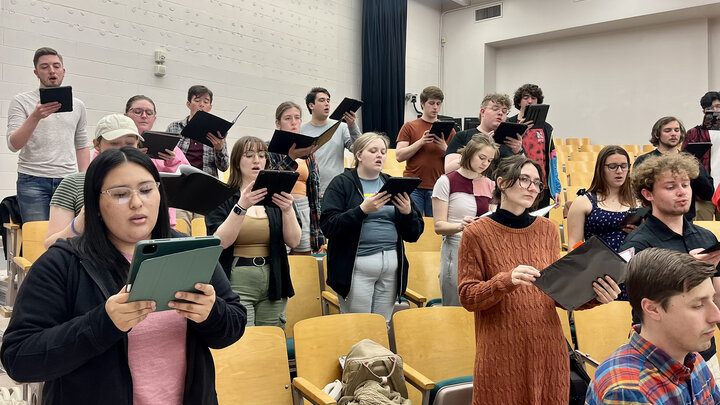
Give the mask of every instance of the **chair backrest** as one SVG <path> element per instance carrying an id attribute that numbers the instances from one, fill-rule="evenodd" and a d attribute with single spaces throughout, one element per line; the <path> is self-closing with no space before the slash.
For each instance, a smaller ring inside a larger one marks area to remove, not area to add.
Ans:
<path id="1" fill-rule="evenodd" d="M 22 257 L 23 257 L 32 263 L 38 259 L 46 250 L 44 246 L 44 241 L 48 227 L 48 221 L 34 221 L 30 222 L 25 222 L 22 227 Z"/>
<path id="2" fill-rule="evenodd" d="M 188 224 L 185 219 L 177 218 L 176 220 L 176 224 L 175 229 L 180 232 L 187 234 L 188 234 Z"/>
<path id="3" fill-rule="evenodd" d="M 322 316 L 321 293 L 319 278 L 319 270 L 317 258 L 310 256 L 288 255 L 288 259 L 290 268 L 290 275 L 295 293 L 295 295 L 288 300 L 286 313 L 287 321 L 285 328 L 287 338 L 293 337 L 293 328 L 296 322 L 306 319 L 318 316 Z"/>
<path id="4" fill-rule="evenodd" d="M 592 162 L 593 167 L 599 153 L 595 152 L 583 151 L 580 152 L 574 152 L 570 154 L 568 160 L 573 162 L 582 161 Z"/>
<path id="5" fill-rule="evenodd" d="M 207 236 L 207 230 L 204 218 L 196 218 L 192 220 L 191 224 L 191 228 L 192 236 Z"/>
<path id="6" fill-rule="evenodd" d="M 587 310 L 573 312 L 579 350 L 589 355 L 597 361 L 602 362 L 619 347 L 628 341 L 628 337 L 632 322 L 631 308 L 628 301 L 615 301 Z"/>
<path id="7" fill-rule="evenodd" d="M 605 146 L 606 145 L 600 145 L 582 144 L 584 145 L 580 145 L 580 151 L 583 152 L 592 152 L 597 153 L 601 151 Z"/>
<path id="8" fill-rule="evenodd" d="M 402 177 L 406 166 L 406 162 L 398 162 L 396 156 L 396 149 L 388 149 L 386 157 L 384 172 L 394 177 Z"/>
<path id="9" fill-rule="evenodd" d="M 409 264 L 408 275 L 408 288 L 431 300 L 442 296 L 438 277 L 440 267 L 440 251 L 418 251 L 414 252 L 408 251 L 406 254 Z"/>
<path id="10" fill-rule="evenodd" d="M 396 312 L 392 319 L 397 353 L 402 357 L 404 362 L 435 382 L 463 376 L 473 375 L 475 355 L 475 343 L 474 314 L 461 307 L 431 307 L 415 308 Z"/>
<path id="11" fill-rule="evenodd" d="M 337 379 L 341 379 L 342 373 L 338 358 L 347 354 L 353 345 L 363 339 L 368 338 L 388 348 L 389 344 L 385 318 L 379 314 L 355 313 L 331 315 L 302 320 L 295 324 L 294 331 L 296 366 L 297 366 L 297 376 L 306 378 L 310 382 L 320 388 Z"/>
<path id="12" fill-rule="evenodd" d="M 588 188 L 591 184 L 594 176 L 593 172 L 572 172 L 568 173 L 569 184 L 573 186 L 580 186 L 583 188 Z"/>
<path id="13" fill-rule="evenodd" d="M 699 226 L 706 229 L 710 231 L 719 239 L 720 239 L 720 221 L 694 221 L 694 225 Z"/>
<path id="14" fill-rule="evenodd" d="M 443 240 L 441 235 L 436 234 L 434 228 L 434 218 L 430 217 L 423 217 L 424 223 L 424 231 L 416 243 L 405 243 L 405 248 L 406 252 L 417 251 L 440 251 Z"/>
<path id="15" fill-rule="evenodd" d="M 591 173 L 594 171 L 595 161 L 569 161 L 565 163 L 565 173 L 568 174 L 580 172 L 587 172 Z"/>
<path id="16" fill-rule="evenodd" d="M 563 333 L 567 341 L 572 345 L 572 339 L 569 321 L 569 315 L 568 311 L 559 307 L 555 307 L 563 330 Z"/>
<path id="17" fill-rule="evenodd" d="M 587 188 L 586 186 L 568 186 L 566 189 L 566 197 L 565 201 L 567 202 L 570 201 L 574 201 L 575 198 L 577 198 L 577 193 L 580 189 Z"/>
<path id="18" fill-rule="evenodd" d="M 586 144 L 590 144 L 590 138 L 565 138 L 565 145 L 571 145 L 578 146 Z"/>
<path id="19" fill-rule="evenodd" d="M 219 404 L 233 405 L 238 404 L 277 405 L 289 405 L 293 403 L 290 385 L 290 374 L 287 357 L 286 345 L 284 332 L 281 328 L 272 326 L 254 326 L 246 329 L 242 338 L 232 345 L 226 348 L 218 350 L 211 350 L 215 364 L 216 382 L 216 388 Z"/>

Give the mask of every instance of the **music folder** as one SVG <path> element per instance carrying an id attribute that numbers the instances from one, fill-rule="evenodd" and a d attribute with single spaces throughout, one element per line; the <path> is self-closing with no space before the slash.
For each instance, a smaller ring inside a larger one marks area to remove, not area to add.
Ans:
<path id="1" fill-rule="evenodd" d="M 247 107 L 246 105 L 231 122 L 224 119 L 204 111 L 198 110 L 182 131 L 181 135 L 195 140 L 211 147 L 214 145 L 206 138 L 208 133 L 218 136 L 218 131 L 220 134 L 220 138 L 223 139 L 227 136 L 227 133 Z"/>
<path id="2" fill-rule="evenodd" d="M 201 170 L 189 165 L 181 165 L 176 173 L 167 173 L 161 172 L 160 176 L 167 198 L 168 206 L 194 212 L 203 215 L 207 215 L 222 203 L 235 194 L 236 191 L 218 179 L 208 174 Z"/>
<path id="3" fill-rule="evenodd" d="M 295 144 L 297 149 L 305 148 L 314 145 L 320 147 L 327 143 L 333 137 L 341 122 L 342 121 L 337 121 L 337 122 L 317 137 L 313 137 L 301 134 L 277 129 L 274 133 L 268 146 L 269 152 L 288 155 L 289 151 L 293 144 Z"/>
<path id="4" fill-rule="evenodd" d="M 345 112 L 349 112 L 350 111 L 355 112 L 362 106 L 363 102 L 359 100 L 356 100 L 351 98 L 345 97 L 342 101 L 329 117 L 330 119 L 337 120 L 341 120 L 343 117 Z"/>

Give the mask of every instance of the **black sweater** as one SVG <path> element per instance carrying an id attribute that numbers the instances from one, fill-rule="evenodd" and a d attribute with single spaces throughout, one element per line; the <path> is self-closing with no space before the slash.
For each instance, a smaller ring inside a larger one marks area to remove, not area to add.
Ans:
<path id="1" fill-rule="evenodd" d="M 327 250 L 328 262 L 328 277 L 327 282 L 341 297 L 346 297 L 349 293 L 361 231 L 362 224 L 367 216 L 359 207 L 364 200 L 361 184 L 356 169 L 346 169 L 343 173 L 333 178 L 324 194 L 320 222 L 321 229 L 329 241 Z M 412 242 L 417 241 L 423 231 L 424 223 L 418 208 L 411 202 L 411 212 L 407 215 L 400 214 L 399 210 L 395 209 L 395 224 L 398 234 L 397 246 L 399 281 L 397 288 L 398 297 L 402 295 L 407 287 L 409 265 L 404 253 L 403 241 Z M 386 174 L 379 173 L 385 182 L 390 177 Z"/>

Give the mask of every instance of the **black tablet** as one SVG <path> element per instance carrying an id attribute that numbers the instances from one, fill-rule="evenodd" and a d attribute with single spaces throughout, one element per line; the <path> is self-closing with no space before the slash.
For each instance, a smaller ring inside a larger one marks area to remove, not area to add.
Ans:
<path id="1" fill-rule="evenodd" d="M 707 248 L 700 252 L 698 253 L 700 254 L 704 254 L 711 253 L 715 251 L 720 250 L 720 242 L 717 242 L 717 243 Z"/>
<path id="2" fill-rule="evenodd" d="M 526 106 L 524 116 L 526 121 L 533 121 L 532 128 L 536 128 L 541 129 L 545 124 L 549 109 L 549 105 L 543 104 L 531 104 Z"/>
<path id="3" fill-rule="evenodd" d="M 699 160 L 711 148 L 712 144 L 711 142 L 698 142 L 694 143 L 688 143 L 683 151 L 691 154 Z"/>
<path id="4" fill-rule="evenodd" d="M 422 181 L 420 178 L 412 177 L 390 177 L 383 186 L 378 192 L 378 193 L 386 191 L 394 198 L 394 196 L 399 194 L 406 193 L 409 195 L 420 185 Z M 389 205 L 391 202 L 388 202 Z"/>
<path id="5" fill-rule="evenodd" d="M 455 126 L 455 121 L 435 121 L 432 125 L 429 131 L 430 133 L 435 135 L 438 138 L 443 138 L 447 140 Z"/>
<path id="6" fill-rule="evenodd" d="M 517 139 L 517 134 L 522 135 L 527 129 L 527 125 L 517 123 L 501 122 L 500 124 L 494 132 L 493 135 L 495 142 L 501 145 L 504 144 L 505 138 Z"/>
<path id="7" fill-rule="evenodd" d="M 61 108 L 56 112 L 68 112 L 73 111 L 73 105 L 72 86 L 62 86 L 60 87 L 54 87 L 40 88 L 40 103 L 45 104 L 53 102 L 57 102 L 61 103 Z"/>
<path id="8" fill-rule="evenodd" d="M 291 193 L 292 190 L 299 176 L 299 173 L 295 171 L 279 170 L 261 170 L 256 179 L 252 190 L 257 190 L 263 188 L 267 188 L 267 193 L 265 198 L 256 205 L 272 206 L 277 207 L 272 201 L 272 195 L 276 193 L 279 194 L 282 192 Z"/>
<path id="9" fill-rule="evenodd" d="M 342 101 L 329 117 L 330 119 L 337 120 L 341 120 L 343 117 L 345 112 L 349 112 L 350 111 L 355 112 L 362 106 L 363 102 L 361 101 L 346 97 Z"/>
<path id="10" fill-rule="evenodd" d="M 142 146 L 148 148 L 147 153 L 148 156 L 154 159 L 160 159 L 159 152 L 165 152 L 166 149 L 171 151 L 178 145 L 182 135 L 157 131 L 145 131 L 142 135 L 143 139 Z"/>

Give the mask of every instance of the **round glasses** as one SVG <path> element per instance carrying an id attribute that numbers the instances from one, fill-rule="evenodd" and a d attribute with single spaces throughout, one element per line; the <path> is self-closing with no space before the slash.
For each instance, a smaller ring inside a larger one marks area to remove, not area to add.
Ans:
<path id="1" fill-rule="evenodd" d="M 531 180 L 531 178 L 525 176 L 521 176 L 518 178 L 518 182 L 520 186 L 521 187 L 529 190 L 531 184 L 534 185 L 538 192 L 542 192 L 543 191 L 545 186 L 544 183 L 538 180 L 534 181 Z"/>

